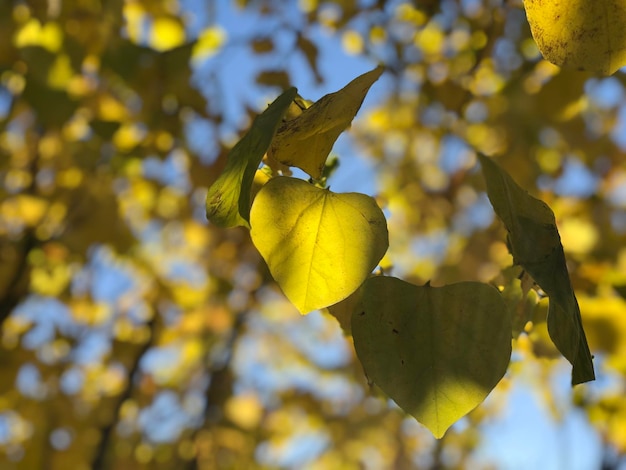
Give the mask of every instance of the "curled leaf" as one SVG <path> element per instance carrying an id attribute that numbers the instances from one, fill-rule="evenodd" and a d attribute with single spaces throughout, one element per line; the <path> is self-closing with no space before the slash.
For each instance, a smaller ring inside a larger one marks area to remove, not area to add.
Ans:
<path id="1" fill-rule="evenodd" d="M 587 382 L 595 379 L 592 360 L 583 327 L 578 304 L 568 274 L 564 253 L 553 212 L 544 202 L 531 196 L 512 179 L 509 174 L 487 157 L 479 155 L 483 172 L 487 185 L 488 196 L 495 211 L 507 229 L 509 246 L 515 263 L 523 267 L 550 298 L 548 317 L 548 330 L 551 338 L 559 350 L 573 366 L 572 377 L 572 384 Z"/>

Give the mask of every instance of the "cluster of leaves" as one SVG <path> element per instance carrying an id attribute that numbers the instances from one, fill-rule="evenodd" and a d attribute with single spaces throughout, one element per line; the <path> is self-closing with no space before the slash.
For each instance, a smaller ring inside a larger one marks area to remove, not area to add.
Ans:
<path id="1" fill-rule="evenodd" d="M 330 308 L 351 296 L 357 297 L 348 310 L 356 352 L 369 378 L 440 439 L 452 424 L 480 404 L 505 374 L 511 354 L 512 315 L 499 291 L 488 284 L 465 282 L 439 287 L 414 285 L 386 275 L 367 278 L 384 256 L 389 245 L 386 218 L 373 198 L 357 193 L 336 194 L 320 186 L 325 164 L 335 140 L 350 124 L 371 86 L 383 72 L 381 66 L 353 80 L 343 90 L 327 95 L 295 116 L 285 117 L 288 109 L 296 103 L 296 88 L 285 91 L 255 119 L 249 132 L 231 149 L 225 169 L 209 189 L 206 202 L 208 220 L 223 227 L 249 226 L 251 238 L 283 292 L 303 315 L 320 308 Z M 549 297 L 548 330 L 556 346 L 573 365 L 572 385 L 595 380 L 592 360 L 582 325 L 578 304 L 571 285 L 553 211 L 542 201 L 532 197 L 488 157 L 480 156 L 490 201 L 507 229 L 509 247 L 515 263 L 523 267 Z M 311 176 L 310 182 L 274 174 L 272 162 L 303 169 Z M 257 172 L 269 178 L 252 197 L 253 186 Z M 258 169 L 265 156 L 268 168 Z"/>

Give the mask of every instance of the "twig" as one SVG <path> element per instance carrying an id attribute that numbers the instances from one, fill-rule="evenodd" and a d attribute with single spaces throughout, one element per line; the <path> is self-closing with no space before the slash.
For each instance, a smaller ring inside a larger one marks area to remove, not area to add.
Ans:
<path id="1" fill-rule="evenodd" d="M 210 384 L 206 392 L 206 404 L 204 414 L 204 423 L 201 429 L 207 429 L 212 427 L 221 420 L 223 407 L 225 402 L 232 393 L 232 376 L 231 365 L 235 344 L 243 329 L 246 312 L 242 312 L 236 315 L 235 321 L 225 346 L 226 356 L 219 366 L 211 371 Z M 198 454 L 194 459 L 189 462 L 188 470 L 197 470 L 200 466 L 198 460 Z M 197 435 L 197 431 L 193 436 Z"/>
<path id="2" fill-rule="evenodd" d="M 156 322 L 157 314 L 153 318 L 147 325 L 150 331 L 150 338 L 140 349 L 133 362 L 127 376 L 127 384 L 114 407 L 113 415 L 113 419 L 101 429 L 101 438 L 93 458 L 91 466 L 92 470 L 104 470 L 107 452 L 113 433 L 114 428 L 119 421 L 120 413 L 123 403 L 131 397 L 134 388 L 133 381 L 138 374 L 140 362 L 146 353 L 154 343 L 156 332 Z"/>
<path id="3" fill-rule="evenodd" d="M 4 294 L 0 299 L 0 331 L 5 321 L 23 298 L 28 291 L 28 255 L 33 248 L 37 245 L 37 240 L 32 230 L 28 230 L 24 232 L 19 250 L 20 254 L 17 266 L 9 283 L 6 288 Z"/>

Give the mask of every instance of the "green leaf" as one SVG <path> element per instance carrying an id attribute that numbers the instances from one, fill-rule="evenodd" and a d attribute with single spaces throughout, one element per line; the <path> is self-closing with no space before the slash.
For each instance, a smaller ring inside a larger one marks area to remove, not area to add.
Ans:
<path id="1" fill-rule="evenodd" d="M 363 284 L 363 311 L 352 315 L 352 331 L 356 352 L 369 378 L 396 402 L 403 410 L 412 415 L 432 432 L 436 438 L 441 438 L 452 424 L 480 404 L 503 376 L 509 363 L 511 351 L 511 321 L 505 304 L 497 290 L 489 285 L 475 282 L 464 282 L 441 287 L 417 286 L 392 277 L 372 277 Z"/>
<path id="2" fill-rule="evenodd" d="M 337 92 L 326 95 L 307 109 L 298 117 L 285 123 L 279 130 L 269 150 L 268 155 L 275 160 L 286 165 L 299 168 L 303 170 L 315 179 L 319 179 L 322 175 L 325 162 L 336 140 L 343 131 L 348 128 L 359 109 L 370 87 L 379 78 L 383 71 L 384 67 L 379 67 L 356 78 L 345 87 Z"/>
<path id="3" fill-rule="evenodd" d="M 259 191 L 252 206 L 250 217 L 252 241 L 266 261 L 272 275 L 285 294 L 301 313 L 305 314 L 313 310 L 332 305 L 346 298 L 360 286 L 382 258 L 388 247 L 388 235 L 385 217 L 373 198 L 362 194 L 352 193 L 337 194 L 325 189 L 321 189 L 301 180 L 279 176 L 271 180 Z"/>
<path id="4" fill-rule="evenodd" d="M 251 200 L 250 189 L 257 169 L 272 140 L 283 117 L 296 95 L 296 88 L 291 88 L 282 94 L 261 114 L 255 118 L 249 131 L 230 151 L 226 166 L 218 178 L 209 188 L 206 199 L 206 211 L 208 220 L 221 227 L 248 226 Z"/>
<path id="5" fill-rule="evenodd" d="M 496 213 L 503 222 L 508 232 L 508 242 L 515 264 L 521 265 L 550 298 L 550 304 L 548 314 L 548 330 L 551 338 L 559 350 L 573 366 L 572 379 L 573 385 L 595 379 L 592 360 L 583 328 L 578 304 L 568 274 L 565 258 L 553 212 L 544 202 L 531 196 L 523 189 L 502 169 L 489 158 L 479 155 L 490 201 Z"/>
<path id="6" fill-rule="evenodd" d="M 552 63 L 564 67 L 586 70 L 604 75 L 610 75 L 626 64 L 626 5 L 623 0 L 572 0 L 564 1 L 524 0 L 524 5 L 533 36 L 543 56 Z"/>

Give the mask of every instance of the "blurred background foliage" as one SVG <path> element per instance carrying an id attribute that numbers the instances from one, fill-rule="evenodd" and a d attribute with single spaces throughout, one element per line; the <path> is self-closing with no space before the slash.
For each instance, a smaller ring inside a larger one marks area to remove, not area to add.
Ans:
<path id="1" fill-rule="evenodd" d="M 626 448 L 626 213 L 626 108 L 623 73 L 602 80 L 581 72 L 564 71 L 542 60 L 531 38 L 520 0 L 297 0 L 104 0 L 0 0 L 0 468 L 9 469 L 415 468 L 538 468 L 624 468 Z M 519 331 L 509 372 L 487 401 L 438 440 L 368 385 L 348 337 L 326 311 L 300 317 L 271 280 L 245 229 L 221 230 L 207 224 L 204 214 L 205 191 L 224 165 L 226 153 L 260 110 L 286 86 L 297 85 L 303 97 L 316 100 L 378 64 L 388 67 L 347 136 L 336 146 L 341 166 L 329 182 L 334 189 L 365 190 L 376 196 L 389 218 L 390 247 L 383 269 L 418 283 L 475 280 L 519 287 L 501 225 L 495 219 L 475 164 L 477 150 L 493 157 L 523 186 L 549 203 L 555 212 L 599 378 L 595 383 L 569 390 L 569 367 L 550 344 L 545 327 L 546 299 L 513 299 Z"/>

